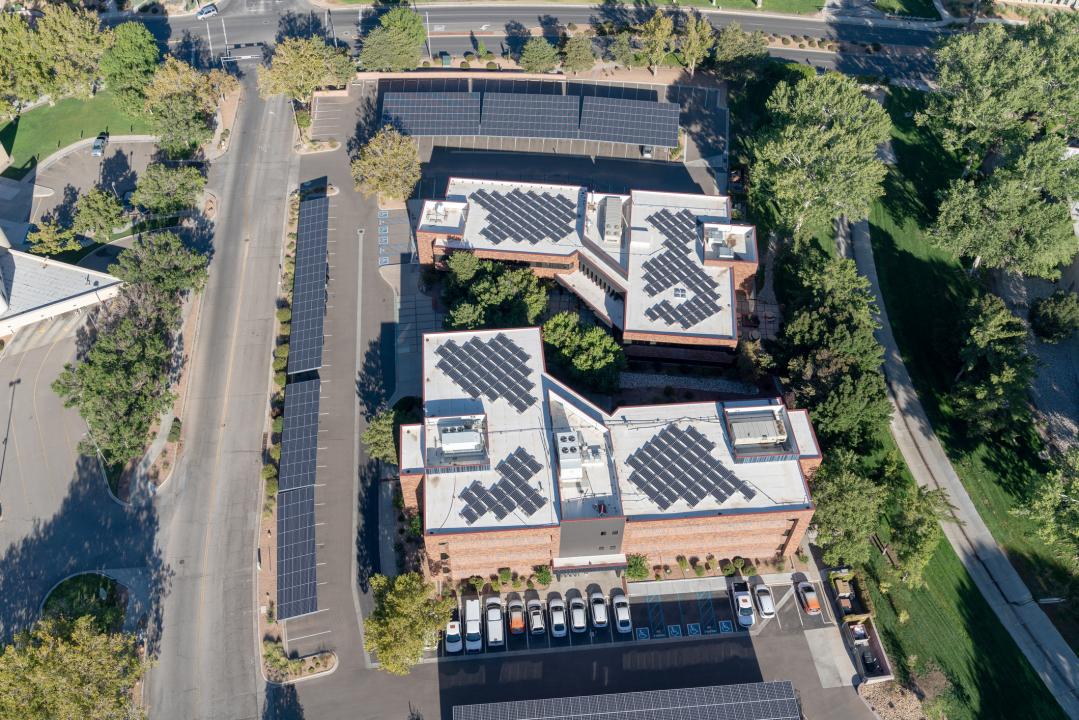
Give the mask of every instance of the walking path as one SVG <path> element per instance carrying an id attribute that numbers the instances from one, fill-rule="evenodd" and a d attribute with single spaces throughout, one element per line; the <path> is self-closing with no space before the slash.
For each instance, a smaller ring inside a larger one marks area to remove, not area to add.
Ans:
<path id="1" fill-rule="evenodd" d="M 944 533 L 983 596 L 1069 717 L 1079 719 L 1079 660 L 1035 600 L 984 523 L 937 439 L 902 360 L 889 322 L 878 280 L 867 220 L 852 226 L 853 255 L 859 270 L 869 281 L 879 308 L 877 338 L 884 348 L 884 369 L 890 397 L 896 409 L 891 424 L 891 432 L 911 472 L 920 485 L 945 489 L 952 503 L 955 522 L 942 523 Z"/>

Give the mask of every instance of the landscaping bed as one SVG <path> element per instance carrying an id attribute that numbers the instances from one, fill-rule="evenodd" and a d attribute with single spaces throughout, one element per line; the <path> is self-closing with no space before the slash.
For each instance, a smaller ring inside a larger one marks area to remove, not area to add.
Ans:
<path id="1" fill-rule="evenodd" d="M 42 615 L 63 618 L 71 620 L 87 615 L 94 617 L 96 623 L 103 632 L 117 632 L 122 627 L 127 599 L 126 589 L 114 580 L 103 575 L 91 573 L 74 576 L 63 581 L 50 592 L 45 601 Z"/>

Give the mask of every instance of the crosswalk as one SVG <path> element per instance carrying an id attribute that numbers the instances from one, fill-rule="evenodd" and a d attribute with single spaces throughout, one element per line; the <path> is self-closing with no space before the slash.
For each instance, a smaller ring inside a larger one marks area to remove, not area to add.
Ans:
<path id="1" fill-rule="evenodd" d="M 87 318 L 86 312 L 75 310 L 48 320 L 42 321 L 20 329 L 16 332 L 15 336 L 5 347 L 0 357 L 0 361 L 75 336 L 80 327 L 84 324 Z"/>

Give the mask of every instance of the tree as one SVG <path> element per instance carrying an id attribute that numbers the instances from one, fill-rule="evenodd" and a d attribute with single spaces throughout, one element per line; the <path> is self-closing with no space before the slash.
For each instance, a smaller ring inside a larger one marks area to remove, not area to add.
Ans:
<path id="1" fill-rule="evenodd" d="M 383 408 L 368 423 L 367 427 L 360 436 L 369 457 L 393 465 L 397 465 L 399 461 L 396 432 L 395 413 L 391 408 Z"/>
<path id="2" fill-rule="evenodd" d="M 883 350 L 874 337 L 876 308 L 867 280 L 859 274 L 852 260 L 841 258 L 806 258 L 798 270 L 790 316 L 775 347 L 784 384 L 794 395 L 796 403 L 813 411 L 816 431 L 825 442 L 841 447 L 855 447 L 870 437 L 890 418 L 891 410 L 882 373 Z"/>
<path id="3" fill-rule="evenodd" d="M 858 466 L 857 457 L 851 451 L 841 450 L 832 454 L 812 477 L 812 493 L 817 508 L 813 519 L 819 531 L 818 540 L 822 548 L 825 563 L 834 566 L 846 564 L 865 564 L 870 558 L 869 534 L 880 515 L 884 497 L 884 489 L 864 476 Z"/>
<path id="4" fill-rule="evenodd" d="M 1026 393 L 1033 371 L 1033 362 L 1026 350 L 1027 331 L 1022 321 L 1011 312 L 1000 298 L 990 294 L 971 299 L 962 336 L 966 339 L 960 350 L 960 358 L 963 363 L 949 398 L 954 412 L 975 432 L 984 434 L 1005 432 L 1013 435 L 1026 416 Z"/>
<path id="5" fill-rule="evenodd" d="M 647 556 L 643 554 L 631 554 L 627 556 L 627 563 L 626 576 L 628 580 L 634 581 L 645 580 L 651 575 Z"/>
<path id="6" fill-rule="evenodd" d="M 1071 561 L 1079 551 L 1079 447 L 1072 447 L 1061 457 L 1056 459 L 1050 472 L 1036 476 L 1035 485 L 1026 504 L 1013 512 L 1033 519 L 1036 523 L 1038 535 L 1043 541 L 1059 548 Z"/>
<path id="7" fill-rule="evenodd" d="M 628 32 L 623 31 L 617 34 L 611 43 L 608 48 L 608 54 L 611 60 L 625 68 L 629 68 L 636 65 L 636 52 L 632 43 L 632 35 Z"/>
<path id="8" fill-rule="evenodd" d="M 0 717 L 30 720 L 54 720 L 58 718 L 85 718 L 89 720 L 104 720 L 108 718 L 145 718 L 145 713 L 134 701 L 133 690 L 146 671 L 146 664 L 138 657 L 136 637 L 131 634 L 110 634 L 99 631 L 89 615 L 70 622 L 58 619 L 42 619 L 30 630 L 19 633 L 0 655 Z"/>
<path id="9" fill-rule="evenodd" d="M 155 40 L 144 24 L 136 22 L 125 22 L 112 30 L 112 42 L 104 52 L 100 64 L 100 70 L 108 86 L 113 92 L 122 108 L 132 114 L 142 113 L 145 102 L 144 88 L 151 81 L 160 59 L 160 53 Z"/>
<path id="10" fill-rule="evenodd" d="M 754 69 L 767 58 L 767 41 L 763 33 L 759 31 L 748 33 L 742 30 L 741 25 L 735 22 L 721 28 L 715 41 L 715 60 L 724 76 L 732 79 L 740 77 L 747 79 Z"/>
<path id="11" fill-rule="evenodd" d="M 81 246 L 73 229 L 63 228 L 55 221 L 43 219 L 36 224 L 35 228 L 28 233 L 27 242 L 31 253 L 42 255 L 55 255 L 65 251 L 78 250 Z"/>
<path id="12" fill-rule="evenodd" d="M 1058 290 L 1051 295 L 1035 302 L 1031 308 L 1029 316 L 1033 330 L 1038 337 L 1047 342 L 1056 343 L 1066 339 L 1079 328 L 1079 295 L 1072 291 Z"/>
<path id="13" fill-rule="evenodd" d="M 870 203 L 883 194 L 882 183 L 887 170 L 877 156 L 877 147 L 890 137 L 890 120 L 881 106 L 864 95 L 854 80 L 834 72 L 801 80 L 793 88 L 788 82 L 779 82 L 766 104 L 772 122 L 762 129 L 752 145 L 751 199 L 758 208 L 774 207 L 778 226 L 797 236 L 806 225 L 825 224 L 839 216 L 858 221 L 867 217 Z"/>
<path id="14" fill-rule="evenodd" d="M 672 42 L 674 27 L 672 17 L 658 10 L 647 21 L 638 28 L 637 32 L 643 55 L 647 65 L 654 75 L 659 65 L 665 62 Z"/>
<path id="15" fill-rule="evenodd" d="M 931 489 L 911 483 L 888 499 L 892 514 L 891 523 L 893 545 L 904 582 L 913 588 L 922 585 L 924 570 L 939 546 L 943 533 L 939 523 L 950 518 L 951 506 L 943 489 Z"/>
<path id="16" fill-rule="evenodd" d="M 132 196 L 132 202 L 153 215 L 170 215 L 195 206 L 199 195 L 205 186 L 205 179 L 199 169 L 191 166 L 170 167 L 160 163 L 155 163 L 148 166 L 144 172 L 140 174 L 136 182 L 136 188 Z"/>
<path id="17" fill-rule="evenodd" d="M 72 7 L 66 4 L 47 5 L 43 16 L 37 20 L 35 39 L 39 56 L 48 65 L 48 80 L 44 89 L 55 98 L 70 95 L 85 97 L 89 96 L 98 73 L 100 60 L 106 45 L 107 35 L 99 31 L 99 20 L 97 14 Z"/>
<path id="18" fill-rule="evenodd" d="M 69 363 L 51 386 L 68 407 L 76 407 L 91 431 L 79 447 L 84 454 L 93 455 L 99 450 L 106 465 L 120 465 L 143 454 L 150 429 L 160 413 L 172 404 L 173 398 L 168 389 L 168 372 L 171 356 L 168 340 L 171 330 L 169 321 L 156 306 L 124 298 L 124 311 L 117 311 L 117 319 L 111 319 L 108 328 L 100 333 L 83 360 L 75 364 Z"/>
<path id="19" fill-rule="evenodd" d="M 173 302 L 183 294 L 191 291 L 198 292 L 204 287 L 207 277 L 207 259 L 205 255 L 186 247 L 178 235 L 170 232 L 140 233 L 131 246 L 120 254 L 116 262 L 109 267 L 109 272 L 126 282 L 145 286 L 165 302 Z"/>
<path id="20" fill-rule="evenodd" d="M 112 230 L 122 224 L 124 214 L 122 205 L 114 193 L 98 188 L 94 188 L 80 197 L 76 204 L 74 226 L 74 230 L 95 240 L 104 243 L 109 241 Z"/>
<path id="21" fill-rule="evenodd" d="M 407 675 L 422 656 L 425 644 L 436 637 L 438 632 L 451 620 L 454 603 L 451 597 L 432 599 L 433 585 L 425 582 L 419 573 L 405 573 L 392 579 L 376 574 L 369 580 L 376 607 L 365 621 L 364 646 L 367 651 L 376 655 L 381 669 L 394 675 Z"/>
<path id="22" fill-rule="evenodd" d="M 607 331 L 598 326 L 582 324 L 580 316 L 568 311 L 553 316 L 543 326 L 544 343 L 556 373 L 595 392 L 613 392 L 618 389 L 620 372 L 625 368 L 626 362 L 622 347 Z"/>
<path id="23" fill-rule="evenodd" d="M 168 56 L 155 72 L 153 78 L 144 90 L 146 101 L 145 106 L 159 139 L 159 146 L 171 155 L 182 155 L 209 140 L 213 134 L 213 124 L 219 95 L 226 83 L 221 74 L 204 74 L 172 56 Z"/>
<path id="24" fill-rule="evenodd" d="M 926 109 L 916 115 L 917 123 L 930 126 L 937 132 L 946 148 L 959 153 L 967 160 L 967 170 L 979 166 L 990 150 L 1002 143 L 1029 137 L 1033 127 L 1026 121 L 1030 112 L 1044 106 L 1045 95 L 1041 86 L 1039 59 L 1029 46 L 1012 37 L 1003 25 L 985 25 L 974 33 L 960 33 L 948 37 L 936 52 L 938 90 L 930 94 Z"/>
<path id="25" fill-rule="evenodd" d="M 499 262 L 483 260 L 470 281 L 458 281 L 451 272 L 450 281 L 444 290 L 443 303 L 451 309 L 445 321 L 447 329 L 472 329 L 521 327 L 535 324 L 546 309 L 547 301 L 547 289 L 529 268 L 515 268 Z"/>
<path id="26" fill-rule="evenodd" d="M 353 160 L 351 168 L 356 187 L 370 193 L 378 193 L 386 197 L 403 200 L 409 196 L 420 178 L 420 164 L 416 143 L 411 137 L 401 134 L 396 128 L 385 126 L 360 150 L 359 156 Z"/>
<path id="27" fill-rule="evenodd" d="M 683 62 L 688 69 L 692 78 L 696 69 L 711 53 L 716 43 L 716 32 L 709 20 L 696 13 L 687 19 L 680 42 L 680 46 Z"/>
<path id="28" fill-rule="evenodd" d="M 563 51 L 563 66 L 565 70 L 575 73 L 591 69 L 595 63 L 595 56 L 591 34 L 583 33 L 571 37 L 566 41 Z"/>
<path id="29" fill-rule="evenodd" d="M 767 372 L 775 366 L 774 358 L 764 349 L 760 340 L 751 340 L 743 339 L 738 342 L 738 354 L 736 360 L 736 367 L 742 379 L 746 382 L 755 383 L 765 376 Z"/>
<path id="30" fill-rule="evenodd" d="M 1023 37 L 1043 63 L 1041 77 L 1045 99 L 1043 104 L 1044 114 L 1042 121 L 1047 130 L 1063 137 L 1079 136 L 1079 15 L 1072 13 L 1050 13 L 1027 24 L 1021 31 Z"/>
<path id="31" fill-rule="evenodd" d="M 957 257 L 972 257 L 975 269 L 983 263 L 992 268 L 1004 268 L 1053 280 L 1060 275 L 1059 266 L 1071 260 L 1076 251 L 1075 239 L 1069 218 L 1070 206 L 1069 196 L 1079 195 L 1079 157 L 1065 158 L 1059 139 L 1051 138 L 1028 145 L 1017 157 L 984 179 L 959 179 L 951 183 L 941 203 L 936 222 L 930 231 L 930 241 Z"/>
<path id="32" fill-rule="evenodd" d="M 427 39 L 423 18 L 416 12 L 406 6 L 396 6 L 380 17 L 380 26 L 388 30 L 401 33 L 419 52 L 421 50 Z"/>
<path id="33" fill-rule="evenodd" d="M 532 37 L 525 44 L 522 50 L 518 61 L 520 66 L 526 71 L 532 73 L 544 73 L 555 69 L 559 63 L 559 55 L 557 49 L 543 37 Z"/>
<path id="34" fill-rule="evenodd" d="M 378 27 L 369 32 L 363 39 L 359 60 L 361 67 L 371 71 L 401 71 L 415 68 L 419 65 L 421 56 L 421 45 L 416 45 L 406 30 L 402 28 L 394 28 Z"/>
<path id="35" fill-rule="evenodd" d="M 319 37 L 304 38 L 287 38 L 275 46 L 271 65 L 259 67 L 258 81 L 260 92 L 264 97 L 283 94 L 305 106 L 309 104 L 315 91 L 325 87 L 339 87 L 347 84 L 354 74 L 355 68 L 345 51 L 328 45 Z"/>
<path id="36" fill-rule="evenodd" d="M 5 116 L 14 114 L 22 104 L 34 101 L 45 92 L 48 75 L 48 67 L 42 60 L 35 34 L 21 13 L 0 13 L 0 57 L 5 59 L 0 65 L 0 100 L 4 104 L 0 108 Z"/>

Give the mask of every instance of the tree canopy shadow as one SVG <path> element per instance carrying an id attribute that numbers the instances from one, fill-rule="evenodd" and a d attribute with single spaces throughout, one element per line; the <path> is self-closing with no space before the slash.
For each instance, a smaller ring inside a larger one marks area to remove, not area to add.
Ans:
<path id="1" fill-rule="evenodd" d="M 209 45 L 205 37 L 193 33 L 189 30 L 185 29 L 172 49 L 171 54 L 197 68 L 207 68 L 212 64 L 212 59 Z"/>
<path id="2" fill-rule="evenodd" d="M 265 688 L 264 705 L 262 720 L 304 720 L 305 715 L 294 685 L 276 685 L 267 683 Z"/>
<path id="3" fill-rule="evenodd" d="M 45 220 L 57 223 L 59 225 L 66 228 L 70 227 L 74 221 L 76 206 L 79 196 L 79 190 L 73 185 L 69 183 L 64 186 L 61 196 L 61 200 L 55 205 L 41 216 L 41 220 Z"/>
<path id="4" fill-rule="evenodd" d="M 299 13 L 289 10 L 279 17 L 275 41 L 279 43 L 286 39 L 295 38 L 306 39 L 316 37 L 326 37 L 327 30 L 321 17 L 312 10 L 308 13 Z"/>
<path id="5" fill-rule="evenodd" d="M 121 200 L 126 192 L 134 189 L 137 178 L 130 161 L 133 153 L 126 153 L 122 150 L 118 150 L 104 159 L 101 165 L 98 186 L 113 192 Z"/>
<path id="6" fill-rule="evenodd" d="M 531 36 L 529 29 L 520 22 L 515 20 L 506 22 L 504 27 L 506 51 L 510 56 L 515 58 L 519 57 L 521 52 Z"/>

